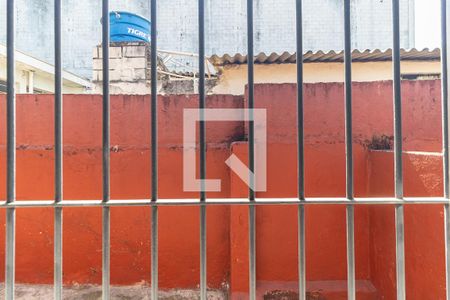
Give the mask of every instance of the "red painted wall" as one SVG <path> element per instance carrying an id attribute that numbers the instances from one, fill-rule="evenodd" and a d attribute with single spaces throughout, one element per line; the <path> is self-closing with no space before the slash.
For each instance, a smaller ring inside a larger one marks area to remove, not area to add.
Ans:
<path id="1" fill-rule="evenodd" d="M 408 299 L 445 299 L 445 268 L 444 221 L 442 205 L 406 205 L 405 210 L 405 238 L 406 260 L 406 286 Z M 395 221 L 394 206 L 380 206 L 370 208 L 370 264 L 372 281 L 387 299 L 396 299 L 395 289 L 396 285 L 395 244 Z M 405 197 L 442 196 L 442 156 L 423 154 L 404 154 Z M 393 196 L 394 192 L 393 177 L 393 152 L 370 152 L 371 180 L 369 188 L 371 196 Z"/>
<path id="2" fill-rule="evenodd" d="M 112 97 L 111 118 L 111 191 L 112 199 L 144 199 L 150 196 L 150 126 L 148 97 L 125 97 Z M 78 95 L 64 97 L 64 199 L 100 199 L 101 193 L 101 96 Z M 51 96 L 18 96 L 17 101 L 17 200 L 51 199 L 53 194 L 53 113 Z M 187 288 L 196 286 L 198 282 L 198 248 L 199 236 L 198 209 L 189 207 L 169 208 L 160 208 L 160 283 L 162 287 L 174 287 Z M 111 281 L 116 284 L 130 284 L 149 280 L 150 220 L 149 208 L 115 208 L 111 211 L 111 266 Z M 101 209 L 71 208 L 64 210 L 64 280 L 68 283 L 101 283 Z M 51 209 L 18 210 L 17 225 L 17 282 L 52 282 L 53 214 Z M 175 198 L 196 197 L 195 193 L 183 193 L 182 188 L 182 108 L 187 107 L 197 107 L 197 97 L 160 97 L 159 114 L 159 141 L 160 197 L 165 198 Z M 228 239 L 229 207 L 215 207 L 208 210 L 209 281 L 212 287 L 219 287 L 228 279 L 229 259 L 229 247 L 223 245 Z M 208 175 L 222 179 L 224 186 L 223 192 L 209 194 L 216 197 L 227 197 L 229 193 L 229 172 L 223 163 L 229 152 L 229 139 L 242 134 L 243 124 L 222 122 L 208 125 Z M 219 96 L 208 99 L 208 106 L 239 107 L 243 104 L 241 98 L 230 96 Z M 5 133 L 3 125 L 1 135 L 2 146 L 1 150 L 0 193 L 5 198 Z M 5 121 L 5 102 L 2 98 L 0 118 Z"/>
<path id="3" fill-rule="evenodd" d="M 344 109 L 343 85 L 331 84 L 305 84 L 306 192 L 308 197 L 345 195 Z M 111 100 L 111 190 L 113 199 L 148 199 L 150 192 L 150 142 L 149 97 L 135 96 L 113 96 Z M 381 196 L 392 194 L 392 154 L 369 152 L 368 145 L 374 136 L 392 135 L 392 85 L 388 82 L 354 83 L 354 100 L 355 192 L 357 196 Z M 64 199 L 101 199 L 101 96 L 69 95 L 64 97 Z M 47 95 L 18 95 L 17 100 L 17 196 L 19 200 L 52 199 L 53 189 L 53 98 Z M 265 84 L 255 86 L 256 107 L 268 109 L 268 190 L 257 197 L 296 197 L 296 87 L 291 84 L 274 85 Z M 406 226 L 408 299 L 421 299 L 429 289 L 434 289 L 433 299 L 441 299 L 445 291 L 443 284 L 443 233 L 441 207 L 407 207 Z M 229 283 L 233 292 L 244 297 L 247 286 L 247 209 L 243 207 L 208 207 L 208 283 L 214 289 Z M 199 215 L 196 207 L 162 207 L 160 211 L 160 285 L 164 288 L 195 288 L 199 281 Z M 260 290 L 276 282 L 294 283 L 297 279 L 297 208 L 275 206 L 257 208 L 257 277 Z M 357 280 L 372 282 L 384 299 L 392 299 L 395 292 L 395 275 L 392 208 L 359 206 L 356 211 L 356 244 Z M 345 289 L 346 271 L 345 226 L 345 208 L 338 206 L 308 206 L 307 211 L 307 280 L 311 283 L 318 282 Z M 111 244 L 111 279 L 114 284 L 130 284 L 150 281 L 150 208 L 116 208 L 112 210 Z M 67 208 L 64 212 L 64 279 L 66 283 L 101 283 L 101 209 Z M 53 279 L 53 213 L 51 209 L 20 209 L 17 213 L 17 282 L 51 283 Z M 196 96 L 160 96 L 159 101 L 159 188 L 161 198 L 197 197 L 195 193 L 182 192 L 182 109 L 198 107 Z M 407 151 L 439 151 L 441 147 L 440 98 L 440 85 L 438 81 L 405 81 L 402 87 L 404 107 L 404 144 Z M 245 124 L 238 122 L 215 122 L 207 124 L 208 151 L 207 155 L 208 177 L 222 179 L 222 193 L 209 193 L 208 197 L 246 196 L 246 187 L 223 163 L 232 151 L 246 161 Z M 441 175 L 439 158 L 427 155 L 424 164 L 421 160 L 405 162 L 405 193 L 412 195 L 439 195 Z M 207 102 L 209 108 L 240 108 L 246 105 L 244 98 L 229 96 L 209 96 Z M 0 126 L 0 196 L 5 198 L 5 126 Z M 5 121 L 5 98 L 0 96 L 0 119 Z M 4 263 L 4 248 L 0 246 L 0 269 Z M 419 280 L 423 274 L 429 274 L 428 280 Z M 0 243 L 4 243 L 4 232 L 0 232 Z M 0 222 L 4 223 L 4 213 L 0 213 Z"/>

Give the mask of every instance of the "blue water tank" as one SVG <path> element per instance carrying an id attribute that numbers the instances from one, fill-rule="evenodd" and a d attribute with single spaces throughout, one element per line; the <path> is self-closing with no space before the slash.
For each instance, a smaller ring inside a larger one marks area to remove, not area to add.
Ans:
<path id="1" fill-rule="evenodd" d="M 110 13 L 110 41 L 113 42 L 150 42 L 150 21 L 138 15 L 132 13 L 120 11 L 114 11 Z"/>

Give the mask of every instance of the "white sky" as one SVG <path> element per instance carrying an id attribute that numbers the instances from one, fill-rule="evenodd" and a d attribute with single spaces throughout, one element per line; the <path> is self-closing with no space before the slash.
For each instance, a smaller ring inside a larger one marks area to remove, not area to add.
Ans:
<path id="1" fill-rule="evenodd" d="M 415 26 L 416 36 L 416 48 L 420 49 L 423 48 L 435 48 L 440 47 L 440 0 L 415 0 L 415 18 L 416 22 Z"/>

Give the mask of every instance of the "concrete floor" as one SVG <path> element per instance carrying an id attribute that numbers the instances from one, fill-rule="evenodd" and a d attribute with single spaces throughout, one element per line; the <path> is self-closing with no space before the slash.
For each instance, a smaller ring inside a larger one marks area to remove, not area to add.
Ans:
<path id="1" fill-rule="evenodd" d="M 39 299 L 46 300 L 53 299 L 53 287 L 50 285 L 31 285 L 17 284 L 15 287 L 15 295 L 17 300 Z M 137 299 L 150 300 L 150 288 L 147 286 L 137 285 L 135 286 L 131 286 L 111 287 L 111 299 L 128 300 Z M 63 298 L 69 300 L 94 300 L 101 299 L 102 294 L 100 286 L 84 286 L 78 286 L 64 287 L 64 294 Z M 160 291 L 158 299 L 162 300 L 185 300 L 200 299 L 198 291 L 192 290 L 170 290 L 166 291 Z M 208 300 L 226 300 L 226 295 L 221 291 L 208 291 Z M 3 283 L 0 287 L 0 298 L 4 298 L 4 286 Z"/>

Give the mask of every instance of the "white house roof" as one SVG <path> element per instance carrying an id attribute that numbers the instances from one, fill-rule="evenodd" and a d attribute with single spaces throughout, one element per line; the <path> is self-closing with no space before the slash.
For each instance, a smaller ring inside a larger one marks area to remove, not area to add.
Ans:
<path id="1" fill-rule="evenodd" d="M 42 73 L 47 76 L 54 77 L 54 65 L 48 63 L 33 57 L 20 51 L 16 50 L 15 53 L 15 62 L 20 65 L 24 68 L 38 73 Z M 89 80 L 69 72 L 63 70 L 62 74 L 63 80 L 64 85 L 73 87 L 77 87 L 81 86 L 87 88 L 91 88 L 92 84 Z M 0 59 L 6 59 L 7 50 L 5 45 L 0 44 Z"/>
<path id="2" fill-rule="evenodd" d="M 392 49 L 380 50 L 381 49 L 368 50 L 354 50 L 352 53 L 352 62 L 359 62 L 388 61 L 392 60 Z M 401 60 L 414 60 L 421 61 L 440 60 L 440 49 L 434 49 L 432 50 L 427 48 L 420 50 L 414 48 L 412 49 L 401 49 Z M 303 60 L 305 63 L 324 62 L 343 62 L 344 56 L 344 51 L 331 51 L 327 52 L 319 51 L 315 52 L 309 51 L 303 54 Z M 254 61 L 259 64 L 270 64 L 291 63 L 295 63 L 297 55 L 294 53 L 285 52 L 283 53 L 270 53 L 272 54 L 261 53 L 255 56 Z M 247 56 L 237 53 L 237 54 L 212 55 L 209 59 L 212 64 L 216 66 L 220 66 L 234 64 L 247 64 Z"/>

